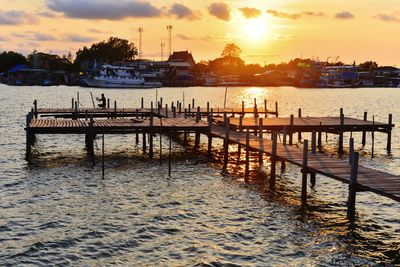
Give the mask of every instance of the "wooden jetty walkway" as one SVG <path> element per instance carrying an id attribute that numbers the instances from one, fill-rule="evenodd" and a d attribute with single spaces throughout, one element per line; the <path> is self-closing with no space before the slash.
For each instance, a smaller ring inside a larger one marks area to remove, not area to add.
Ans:
<path id="1" fill-rule="evenodd" d="M 136 143 L 139 143 L 139 134 L 142 134 L 143 151 L 146 151 L 148 142 L 149 157 L 153 158 L 154 134 L 164 134 L 170 136 L 170 156 L 171 154 L 171 135 L 184 132 L 185 138 L 188 133 L 195 133 L 195 147 L 199 146 L 200 134 L 206 135 L 208 139 L 208 155 L 212 157 L 212 138 L 222 138 L 224 142 L 224 161 L 223 168 L 227 170 L 229 144 L 237 144 L 239 156 L 243 147 L 246 152 L 245 179 L 249 178 L 249 154 L 251 150 L 259 153 L 259 163 L 262 164 L 265 155 L 269 157 L 271 168 L 269 183 L 271 190 L 275 190 L 276 170 L 276 163 L 280 161 L 282 170 L 287 162 L 299 166 L 302 170 L 302 205 L 306 206 L 308 175 L 312 186 L 316 185 L 316 173 L 349 184 L 348 214 L 349 220 L 354 220 L 356 196 L 356 191 L 370 191 L 400 202 L 400 177 L 358 165 L 359 154 L 354 151 L 354 139 L 350 138 L 350 156 L 349 160 L 336 159 L 316 152 L 316 147 L 320 145 L 320 132 L 326 132 L 339 134 L 343 149 L 343 135 L 344 131 L 355 132 L 383 132 L 388 134 L 388 152 L 391 145 L 392 118 L 390 114 L 388 123 L 366 121 L 366 113 L 363 120 L 344 117 L 342 109 L 339 117 L 300 117 L 279 118 L 276 103 L 276 111 L 269 113 L 268 109 L 258 109 L 256 105 L 252 108 L 245 108 L 242 101 L 242 109 L 221 109 L 216 111 L 207 104 L 206 109 L 188 107 L 183 109 L 180 103 L 162 108 L 159 102 L 157 108 L 143 108 L 143 98 L 141 108 L 117 108 L 115 103 L 114 109 L 79 109 L 76 105 L 72 108 L 38 109 L 36 101 L 33 110 L 28 113 L 26 123 L 26 158 L 30 158 L 36 134 L 84 134 L 86 144 L 89 154 L 94 159 L 94 141 L 97 134 L 115 134 L 136 133 Z M 293 132 L 311 132 L 311 146 L 305 139 L 303 149 L 290 146 Z M 282 133 L 283 137 L 282 143 L 278 143 L 277 133 Z M 264 138 L 267 133 L 271 133 L 271 140 Z M 235 118 L 235 114 L 239 114 L 239 118 Z M 267 118 L 272 114 L 275 118 Z M 245 117 L 250 115 L 256 118 Z M 260 117 L 263 113 L 265 118 Z M 171 168 L 169 164 L 169 174 Z"/>

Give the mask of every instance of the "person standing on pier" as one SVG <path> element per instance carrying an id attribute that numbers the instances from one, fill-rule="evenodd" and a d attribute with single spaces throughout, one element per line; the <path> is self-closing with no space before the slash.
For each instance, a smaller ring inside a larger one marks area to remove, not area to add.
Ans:
<path id="1" fill-rule="evenodd" d="M 106 106 L 106 99 L 104 95 L 105 94 L 101 94 L 101 98 L 96 97 L 96 100 L 100 102 L 101 103 L 97 105 L 101 108 L 105 108 Z"/>

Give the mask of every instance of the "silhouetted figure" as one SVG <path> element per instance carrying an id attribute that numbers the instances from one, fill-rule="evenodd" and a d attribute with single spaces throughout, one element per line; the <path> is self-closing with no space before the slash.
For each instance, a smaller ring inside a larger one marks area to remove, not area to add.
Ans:
<path id="1" fill-rule="evenodd" d="M 106 99 L 104 95 L 105 94 L 101 94 L 101 98 L 96 97 L 96 100 L 100 102 L 100 104 L 98 104 L 98 107 L 103 108 L 107 107 L 106 106 Z"/>

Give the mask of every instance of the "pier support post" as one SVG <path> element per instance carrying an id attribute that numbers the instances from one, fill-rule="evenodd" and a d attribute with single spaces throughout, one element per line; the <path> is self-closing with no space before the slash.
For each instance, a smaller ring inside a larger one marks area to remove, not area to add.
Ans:
<path id="1" fill-rule="evenodd" d="M 288 127 L 284 126 L 282 134 L 282 143 L 285 147 L 287 144 L 287 128 Z M 285 160 L 282 160 L 281 163 L 281 170 L 282 174 L 284 172 L 286 168 L 286 164 Z"/>
<path id="2" fill-rule="evenodd" d="M 162 139 L 162 117 L 160 117 L 160 126 L 159 139 L 160 143 L 159 141 L 160 149 L 159 147 L 160 153 L 160 166 L 162 166 L 163 160 L 163 154 Z"/>
<path id="3" fill-rule="evenodd" d="M 298 141 L 300 142 L 302 139 L 302 134 L 300 130 L 298 132 Z M 300 107 L 298 110 L 298 118 L 302 118 L 302 111 Z"/>
<path id="4" fill-rule="evenodd" d="M 87 149 L 90 157 L 92 157 L 93 163 L 94 166 L 94 131 L 93 127 L 94 123 L 93 114 L 90 114 L 89 125 L 89 127 L 87 135 Z"/>
<path id="5" fill-rule="evenodd" d="M 259 140 L 261 149 L 265 146 L 262 145 L 264 144 L 263 141 L 263 118 L 259 118 Z M 261 150 L 259 152 L 259 165 L 262 165 L 263 163 L 263 156 L 264 152 Z"/>
<path id="6" fill-rule="evenodd" d="M 320 122 L 319 126 L 320 124 L 320 127 L 318 133 L 318 148 L 320 152 L 322 148 L 322 132 L 321 130 L 322 126 L 322 122 Z"/>
<path id="7" fill-rule="evenodd" d="M 113 116 L 115 120 L 117 117 L 117 101 L 114 101 L 114 116 Z"/>
<path id="8" fill-rule="evenodd" d="M 258 111 L 257 102 L 256 98 L 254 98 L 254 118 L 258 118 Z"/>
<path id="9" fill-rule="evenodd" d="M 29 160 L 31 155 L 31 151 L 33 143 L 33 139 L 34 139 L 32 132 L 30 128 L 30 124 L 33 117 L 33 115 L 30 111 L 26 116 L 26 160 L 30 161 Z"/>
<path id="10" fill-rule="evenodd" d="M 145 108 L 144 107 L 144 99 L 142 96 L 141 101 L 141 109 Z"/>
<path id="11" fill-rule="evenodd" d="M 153 149 L 154 145 L 153 146 L 154 129 L 154 116 L 151 112 L 150 116 L 149 121 L 150 119 L 150 126 L 149 143 L 149 159 L 153 159 L 153 155 L 154 155 Z"/>
<path id="12" fill-rule="evenodd" d="M 211 159 L 212 153 L 211 154 L 212 146 L 212 118 L 213 120 L 212 115 L 211 116 L 213 110 L 211 108 L 211 115 L 209 112 L 208 115 L 208 148 L 207 150 L 208 158 Z"/>
<path id="13" fill-rule="evenodd" d="M 391 142 L 392 126 L 392 114 L 389 114 L 388 121 L 387 140 L 387 145 L 386 150 L 387 148 L 387 153 L 390 154 L 391 152 Z"/>
<path id="14" fill-rule="evenodd" d="M 363 131 L 362 134 L 362 146 L 364 147 L 366 143 L 366 131 Z M 366 112 L 364 112 L 363 120 L 366 121 L 367 121 L 367 117 L 368 113 Z"/>
<path id="15" fill-rule="evenodd" d="M 289 137 L 289 145 L 292 146 L 293 144 L 293 130 L 294 120 L 294 116 L 295 115 L 291 114 L 290 119 Z"/>
<path id="16" fill-rule="evenodd" d="M 242 133 L 243 131 L 243 116 L 245 115 L 241 115 L 239 118 L 239 132 Z M 238 147 L 238 161 L 240 160 L 241 154 L 241 145 L 239 142 Z"/>
<path id="17" fill-rule="evenodd" d="M 307 203 L 307 179 L 308 167 L 307 169 L 308 161 L 308 140 L 304 140 L 303 154 L 303 158 L 302 177 L 302 186 L 301 203 L 302 207 L 305 207 Z"/>
<path id="18" fill-rule="evenodd" d="M 312 133 L 311 148 L 311 152 L 312 154 L 316 154 L 316 133 L 314 130 Z M 316 183 L 316 174 L 315 172 L 311 172 L 310 177 L 311 186 L 314 187 L 315 187 Z"/>
<path id="19" fill-rule="evenodd" d="M 249 180 L 249 162 L 250 150 L 249 152 L 250 146 L 250 136 L 249 127 L 247 127 L 246 130 L 246 145 L 245 147 L 246 151 L 245 168 L 245 182 L 248 182 Z"/>
<path id="20" fill-rule="evenodd" d="M 228 117 L 226 120 L 225 131 L 224 148 L 224 159 L 223 170 L 226 171 L 227 169 L 228 162 L 229 150 L 229 142 L 230 124 L 230 120 Z"/>
<path id="21" fill-rule="evenodd" d="M 271 162 L 270 179 L 269 184 L 270 190 L 275 190 L 276 178 L 276 164 L 277 146 L 277 133 L 278 132 L 274 131 L 272 133 L 272 148 L 270 160 Z"/>
<path id="22" fill-rule="evenodd" d="M 349 184 L 348 208 L 347 215 L 348 219 L 352 222 L 354 222 L 355 218 L 355 208 L 356 200 L 357 184 L 358 168 L 359 154 L 358 152 L 354 152 L 353 157 L 351 168 L 351 174 Z"/>
<path id="23" fill-rule="evenodd" d="M 146 134 L 144 131 L 142 134 L 142 142 L 143 154 L 147 153 L 146 152 Z"/>
<path id="24" fill-rule="evenodd" d="M 38 117 L 38 109 L 37 100 L 35 99 L 33 103 L 34 107 L 34 116 L 36 120 Z"/>
<path id="25" fill-rule="evenodd" d="M 172 153 L 172 139 L 171 132 L 168 133 L 169 141 L 169 145 L 168 162 L 168 176 L 171 177 L 171 169 Z"/>
<path id="26" fill-rule="evenodd" d="M 371 158 L 374 158 L 374 146 L 375 142 L 374 138 L 375 134 L 375 115 L 373 115 L 372 126 L 371 137 L 372 141 L 371 148 Z"/>
<path id="27" fill-rule="evenodd" d="M 246 115 L 245 114 L 245 105 L 243 100 L 241 104 L 243 105 L 241 105 L 242 109 L 241 108 L 242 112 L 242 116 Z"/>
<path id="28" fill-rule="evenodd" d="M 353 160 L 354 150 L 354 140 L 355 139 L 351 138 L 349 140 L 349 164 L 351 165 Z"/>
<path id="29" fill-rule="evenodd" d="M 267 101 L 268 100 L 264 99 L 264 113 L 265 111 L 264 117 L 267 118 L 268 116 L 268 114 Z"/>
<path id="30" fill-rule="evenodd" d="M 343 139 L 344 123 L 344 118 L 343 109 L 341 108 L 340 116 L 340 120 L 339 137 L 339 147 L 338 152 L 339 154 L 343 154 Z"/>
<path id="31" fill-rule="evenodd" d="M 276 100 L 275 105 L 275 114 L 277 118 L 279 114 L 278 109 L 278 103 Z"/>

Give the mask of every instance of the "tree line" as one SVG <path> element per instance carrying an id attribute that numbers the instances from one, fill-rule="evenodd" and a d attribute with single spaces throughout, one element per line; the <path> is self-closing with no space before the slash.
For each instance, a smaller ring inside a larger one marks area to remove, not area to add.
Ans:
<path id="1" fill-rule="evenodd" d="M 22 64 L 27 65 L 32 68 L 38 68 L 50 70 L 60 70 L 72 72 L 86 71 L 96 63 L 98 65 L 106 63 L 112 64 L 116 62 L 132 62 L 138 54 L 138 50 L 134 44 L 125 39 L 121 39 L 117 37 L 110 37 L 109 39 L 93 44 L 89 47 L 85 46 L 77 51 L 74 59 L 71 52 L 62 56 L 34 51 L 26 57 L 21 54 L 12 51 L 0 53 L 0 73 L 6 72 L 18 64 Z M 298 58 L 278 64 L 270 64 L 262 66 L 258 64 L 246 64 L 241 57 L 241 49 L 236 44 L 232 43 L 226 45 L 222 51 L 221 56 L 215 59 L 207 61 L 201 61 L 196 64 L 194 69 L 194 73 L 199 75 L 203 73 L 210 72 L 220 75 L 228 75 L 235 74 L 244 77 L 249 76 L 269 70 L 276 70 L 280 71 L 289 70 L 294 70 L 300 67 L 306 67 L 311 66 L 317 62 L 311 59 L 302 59 Z M 367 61 L 356 66 L 362 70 L 371 71 L 378 67 L 377 63 L 373 61 Z M 321 62 L 325 65 L 344 65 L 344 62 L 327 63 L 329 62 Z"/>

